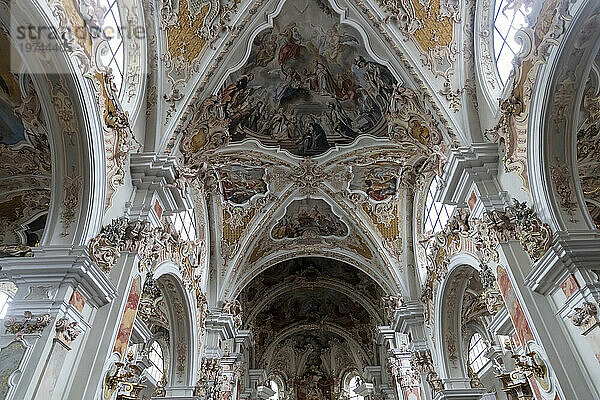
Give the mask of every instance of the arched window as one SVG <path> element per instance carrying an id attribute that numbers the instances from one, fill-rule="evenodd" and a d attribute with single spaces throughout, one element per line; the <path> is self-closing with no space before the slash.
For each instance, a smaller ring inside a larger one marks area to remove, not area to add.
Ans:
<path id="1" fill-rule="evenodd" d="M 439 177 L 436 176 L 432 181 L 429 188 L 426 200 L 425 209 L 425 220 L 424 233 L 429 234 L 438 232 L 442 230 L 448 221 L 454 211 L 455 207 L 434 201 L 434 198 L 438 188 L 440 181 Z"/>
<path id="2" fill-rule="evenodd" d="M 280 390 L 279 386 L 276 380 L 275 379 L 271 379 L 269 383 L 270 384 L 270 388 L 276 393 L 268 399 L 270 400 L 279 400 L 279 396 Z"/>
<path id="3" fill-rule="evenodd" d="M 497 69 L 501 81 L 504 86 L 512 70 L 512 61 L 519 52 L 521 47 L 515 39 L 515 35 L 520 28 L 527 26 L 527 15 L 531 12 L 531 8 L 513 0 L 496 0 L 494 18 L 494 49 Z M 513 8 L 517 5 L 521 6 L 517 9 Z"/>
<path id="4" fill-rule="evenodd" d="M 9 304 L 14 297 L 17 291 L 17 287 L 12 282 L 6 281 L 2 281 L 0 284 L 0 319 L 4 319 L 8 310 Z"/>
<path id="5" fill-rule="evenodd" d="M 158 342 L 156 340 L 152 344 L 148 357 L 150 361 L 151 365 L 147 370 L 150 375 L 158 382 L 162 379 L 164 372 L 164 358 L 162 349 Z"/>
<path id="6" fill-rule="evenodd" d="M 174 229 L 180 234 L 181 238 L 185 241 L 191 241 L 196 240 L 197 234 L 195 224 L 195 219 L 192 210 L 187 210 L 182 212 L 175 214 L 169 217 L 170 221 L 173 225 Z"/>
<path id="7" fill-rule="evenodd" d="M 348 385 L 349 399 L 359 400 L 363 400 L 365 398 L 354 391 L 362 384 L 362 380 L 358 375 L 354 375 L 350 380 Z"/>
<path id="8" fill-rule="evenodd" d="M 9 304 L 12 300 L 12 297 L 7 293 L 3 291 L 0 291 L 0 319 L 4 319 L 6 315 L 8 308 Z"/>
<path id="9" fill-rule="evenodd" d="M 482 337 L 479 333 L 474 333 L 471 338 L 469 344 L 468 357 L 468 361 L 474 373 L 479 373 L 486 364 L 488 363 L 489 359 L 485 355 L 486 350 L 487 352 L 487 347 Z"/>
<path id="10" fill-rule="evenodd" d="M 103 34 L 108 44 L 108 50 L 106 54 L 101 55 L 101 61 L 105 67 L 111 69 L 114 77 L 114 82 L 120 92 L 124 76 L 124 61 L 125 53 L 123 36 L 123 28 L 121 22 L 121 17 L 118 4 L 118 0 L 100 0 L 100 4 L 106 11 L 104 17 L 104 23 L 102 29 Z"/>

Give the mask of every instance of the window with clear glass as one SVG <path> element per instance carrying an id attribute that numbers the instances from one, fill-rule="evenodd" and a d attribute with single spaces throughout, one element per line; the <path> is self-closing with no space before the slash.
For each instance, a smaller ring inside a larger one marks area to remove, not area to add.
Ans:
<path id="1" fill-rule="evenodd" d="M 270 388 L 276 393 L 268 399 L 271 400 L 279 400 L 279 386 L 275 380 L 271 379 L 269 383 L 270 384 Z"/>
<path id="2" fill-rule="evenodd" d="M 118 0 L 100 0 L 100 3 L 106 11 L 104 15 L 104 23 L 102 29 L 103 34 L 108 44 L 108 50 L 106 54 L 101 55 L 101 61 L 105 67 L 111 69 L 114 77 L 114 82 L 119 92 L 122 85 L 124 74 L 124 59 L 125 53 L 124 48 L 123 31 L 120 12 L 118 5 Z"/>
<path id="3" fill-rule="evenodd" d="M 184 241 L 192 241 L 196 240 L 197 236 L 195 225 L 195 221 L 193 213 L 190 209 L 182 212 L 175 214 L 169 217 L 172 224 L 176 232 L 178 232 Z"/>
<path id="4" fill-rule="evenodd" d="M 512 61 L 519 52 L 521 47 L 517 42 L 515 38 L 517 31 L 528 24 L 527 15 L 531 12 L 531 8 L 521 4 L 519 8 L 515 9 L 520 3 L 513 0 L 496 0 L 494 16 L 494 47 L 496 64 L 502 84 L 505 84 L 512 70 Z"/>
<path id="5" fill-rule="evenodd" d="M 354 391 L 360 386 L 362 381 L 360 377 L 359 376 L 355 376 L 350 379 L 348 390 L 349 388 L 349 399 L 362 400 L 365 398 Z"/>
<path id="6" fill-rule="evenodd" d="M 448 205 L 434 201 L 435 196 L 440 182 L 440 177 L 435 177 L 430 184 L 426 200 L 425 209 L 425 220 L 424 233 L 428 234 L 432 233 L 436 233 L 442 230 L 450 218 L 455 208 L 455 206 Z"/>
<path id="7" fill-rule="evenodd" d="M 469 344 L 468 357 L 469 364 L 475 373 L 479 373 L 488 362 L 489 360 L 485 355 L 487 348 L 482 336 L 478 333 L 474 333 L 470 340 Z"/>
<path id="8" fill-rule="evenodd" d="M 158 382 L 162 379 L 164 372 L 164 361 L 163 352 L 161 347 L 158 342 L 154 341 L 152 344 L 148 357 L 151 364 L 147 370 L 150 375 Z"/>
<path id="9" fill-rule="evenodd" d="M 12 300 L 12 297 L 7 293 L 3 291 L 0 291 L 0 319 L 4 319 L 6 315 L 8 308 L 9 304 Z"/>

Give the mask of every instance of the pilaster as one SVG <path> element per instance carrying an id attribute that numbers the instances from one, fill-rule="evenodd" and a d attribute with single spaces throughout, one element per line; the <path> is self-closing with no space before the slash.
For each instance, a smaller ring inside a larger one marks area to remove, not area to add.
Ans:
<path id="1" fill-rule="evenodd" d="M 598 389 L 594 387 L 593 381 L 581 366 L 581 360 L 576 350 L 573 342 L 564 328 L 564 323 L 557 319 L 550 297 L 541 295 L 531 290 L 528 285 L 533 281 L 528 279 L 523 275 L 530 269 L 522 266 L 529 266 L 531 262 L 530 258 L 518 241 L 510 241 L 499 244 L 500 264 L 510 266 L 511 275 L 503 278 L 499 278 L 507 306 L 508 311 L 515 326 L 516 333 L 520 336 L 527 351 L 535 351 L 548 366 L 548 378 L 549 386 L 546 390 L 540 386 L 541 391 L 551 393 L 555 391 L 561 399 L 580 398 L 588 398 L 592 392 L 597 397 Z"/>
<path id="2" fill-rule="evenodd" d="M 1 276 L 14 282 L 18 289 L 5 320 L 6 331 L 0 337 L 1 353 L 13 353 L 11 368 L 14 374 L 10 381 L 7 399 L 63 399 L 74 379 L 80 360 L 84 353 L 84 344 L 89 339 L 92 325 L 97 315 L 98 308 L 105 305 L 117 296 L 117 290 L 104 273 L 94 264 L 85 248 L 71 248 L 45 247 L 33 249 L 33 257 L 0 259 Z"/>

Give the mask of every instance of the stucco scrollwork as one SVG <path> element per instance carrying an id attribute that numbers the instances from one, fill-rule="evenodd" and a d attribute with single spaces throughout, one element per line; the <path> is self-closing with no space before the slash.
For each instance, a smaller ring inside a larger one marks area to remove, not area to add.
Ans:
<path id="1" fill-rule="evenodd" d="M 392 322 L 394 318 L 395 311 L 400 309 L 404 304 L 404 300 L 402 294 L 398 293 L 397 295 L 390 295 L 382 297 L 382 301 L 386 315 L 388 321 Z"/>
<path id="2" fill-rule="evenodd" d="M 3 322 L 7 333 L 15 335 L 15 340 L 22 340 L 25 334 L 39 334 L 49 325 L 52 320 L 50 314 L 33 315 L 32 311 L 25 311 L 23 319 L 19 321 L 14 316 L 8 318 Z"/>
<path id="3" fill-rule="evenodd" d="M 588 302 L 586 302 L 580 307 L 574 307 L 574 313 L 571 317 L 571 321 L 575 326 L 580 327 L 585 333 L 598 324 L 598 308 L 596 304 Z"/>
<path id="4" fill-rule="evenodd" d="M 79 323 L 75 321 L 71 321 L 67 318 L 61 318 L 57 320 L 55 328 L 56 332 L 56 337 L 65 344 L 69 345 L 81 334 L 81 330 L 77 328 Z"/>
<path id="5" fill-rule="evenodd" d="M 108 273 L 115 265 L 122 252 L 136 252 L 140 257 L 139 270 L 148 270 L 154 265 L 162 261 L 171 260 L 181 268 L 184 275 L 189 274 L 189 269 L 197 266 L 197 260 L 195 256 L 196 242 L 188 241 L 182 241 L 177 233 L 168 225 L 154 228 L 146 221 L 128 221 L 123 217 L 112 221 L 108 226 L 103 227 L 102 231 L 90 242 L 89 249 L 93 259 L 104 272 Z"/>

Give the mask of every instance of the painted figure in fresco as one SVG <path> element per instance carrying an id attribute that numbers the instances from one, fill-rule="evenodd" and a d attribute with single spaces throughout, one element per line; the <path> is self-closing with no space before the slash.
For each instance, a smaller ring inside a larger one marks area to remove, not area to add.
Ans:
<path id="1" fill-rule="evenodd" d="M 339 102 L 335 101 L 328 104 L 330 124 L 334 132 L 344 137 L 349 138 L 355 138 L 359 134 L 352 129 L 352 120 L 348 116 L 341 106 Z"/>
<path id="2" fill-rule="evenodd" d="M 282 68 L 282 72 L 285 78 L 283 83 L 280 87 L 276 88 L 273 99 L 275 103 L 279 102 L 279 105 L 283 105 L 293 100 L 298 94 L 305 95 L 306 91 L 303 87 L 302 78 L 298 72 L 291 66 L 288 70 Z"/>
<path id="3" fill-rule="evenodd" d="M 313 63 L 314 69 L 314 73 L 316 77 L 318 89 L 318 93 L 323 96 L 327 96 L 328 95 L 333 96 L 336 91 L 335 84 L 332 77 L 327 68 L 324 64 L 314 59 Z"/>
<path id="4" fill-rule="evenodd" d="M 273 34 L 270 31 L 258 37 L 255 43 L 258 47 L 258 49 L 249 60 L 249 65 L 264 67 L 268 65 L 275 57 L 277 50 L 278 46 L 277 41 L 277 36 Z"/>
<path id="5" fill-rule="evenodd" d="M 344 34 L 341 30 L 339 24 L 336 24 L 335 26 L 327 30 L 325 37 L 325 49 L 324 54 L 330 62 L 337 62 L 340 55 L 346 50 L 346 46 L 357 44 L 359 43 L 357 39 L 353 36 L 348 34 Z"/>
<path id="6" fill-rule="evenodd" d="M 264 101 L 258 101 L 252 108 L 249 116 L 244 120 L 243 126 L 255 132 L 261 132 L 264 125 L 265 105 Z"/>
<path id="7" fill-rule="evenodd" d="M 248 84 L 254 79 L 254 75 L 255 74 L 251 73 L 247 75 L 243 75 L 239 78 L 233 83 L 224 88 L 224 89 L 221 93 L 221 104 L 226 115 L 228 117 L 230 110 L 241 104 L 247 95 Z"/>
<path id="8" fill-rule="evenodd" d="M 253 170 L 247 171 L 239 167 L 232 167 L 227 170 L 223 169 L 219 170 L 220 180 L 224 198 L 229 201 L 235 204 L 242 204 L 251 199 L 254 195 L 266 193 L 267 189 L 266 183 L 263 179 L 263 171 L 259 170 Z"/>
<path id="9" fill-rule="evenodd" d="M 304 208 L 299 210 L 296 215 L 291 217 L 287 215 L 282 218 L 275 226 L 272 232 L 273 238 L 277 239 L 302 237 L 306 234 L 310 234 L 322 236 L 345 236 L 348 231 L 346 225 L 340 220 L 330 211 L 326 213 L 321 212 L 317 204 L 313 204 L 311 208 Z"/>
<path id="10" fill-rule="evenodd" d="M 384 119 L 387 114 L 395 80 L 387 68 L 369 59 L 360 42 L 360 34 L 351 27 L 339 24 L 339 17 L 323 11 L 320 0 L 307 0 L 300 9 L 297 2 L 288 2 L 276 18 L 272 28 L 258 35 L 255 39 L 246 65 L 232 76 L 232 83 L 224 86 L 221 92 L 221 103 L 230 122 L 229 128 L 231 141 L 236 142 L 249 138 L 259 140 L 266 146 L 278 146 L 296 155 L 311 156 L 321 154 L 336 144 L 349 144 L 361 134 L 369 134 L 380 137 L 388 135 Z"/>
<path id="11" fill-rule="evenodd" d="M 389 170 L 382 168 L 378 168 L 369 171 L 367 176 L 365 182 L 367 188 L 366 192 L 373 200 L 380 201 L 385 200 L 396 193 L 397 179 Z"/>
<path id="12" fill-rule="evenodd" d="M 389 70 L 374 62 L 368 61 L 361 56 L 359 56 L 355 61 L 355 65 L 361 70 L 363 71 L 363 77 L 367 85 L 367 89 L 377 102 L 382 109 L 386 109 L 386 106 L 393 91 L 393 86 L 396 82 L 393 76 Z"/>
<path id="13" fill-rule="evenodd" d="M 294 22 L 285 28 L 280 34 L 282 36 L 286 39 L 286 43 L 280 48 L 279 53 L 278 60 L 279 64 L 283 67 L 288 61 L 297 57 L 300 52 L 302 39 L 299 31 Z"/>

